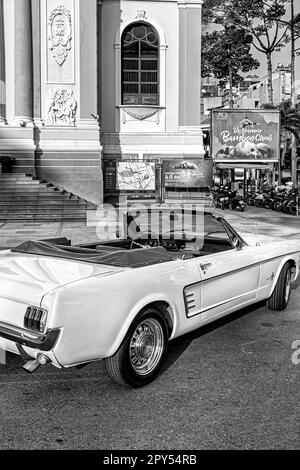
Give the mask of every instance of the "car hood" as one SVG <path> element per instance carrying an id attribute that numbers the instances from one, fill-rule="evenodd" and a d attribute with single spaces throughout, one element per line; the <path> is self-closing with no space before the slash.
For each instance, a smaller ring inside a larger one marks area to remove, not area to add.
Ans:
<path id="1" fill-rule="evenodd" d="M 26 254 L 14 253 L 10 251 L 0 252 L 0 297 L 19 301 L 32 305 L 39 305 L 42 298 L 45 294 L 57 288 L 82 279 L 93 276 L 107 276 L 123 270 L 125 268 L 103 265 L 95 265 L 88 263 L 77 261 Z"/>

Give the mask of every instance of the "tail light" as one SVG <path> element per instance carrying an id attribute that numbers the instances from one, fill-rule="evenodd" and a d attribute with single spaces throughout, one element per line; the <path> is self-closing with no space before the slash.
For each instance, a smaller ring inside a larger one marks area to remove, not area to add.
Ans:
<path id="1" fill-rule="evenodd" d="M 31 306 L 29 306 L 26 311 L 24 319 L 24 327 L 29 329 L 43 333 L 45 330 L 47 318 L 48 313 L 47 310 L 37 307 Z"/>

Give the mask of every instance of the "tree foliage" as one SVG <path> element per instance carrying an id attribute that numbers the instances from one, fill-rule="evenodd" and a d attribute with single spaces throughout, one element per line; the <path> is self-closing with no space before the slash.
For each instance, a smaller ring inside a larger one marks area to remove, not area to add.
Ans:
<path id="1" fill-rule="evenodd" d="M 300 111 L 297 109 L 292 107 L 291 100 L 286 100 L 276 107 L 266 103 L 263 107 L 265 109 L 279 109 L 280 113 L 281 132 L 287 131 L 293 134 L 298 142 L 300 141 Z"/>
<path id="2" fill-rule="evenodd" d="M 295 41 L 299 40 L 300 38 L 300 13 L 299 13 L 295 16 L 294 21 L 294 25 L 295 37 Z M 299 55 L 300 55 L 300 46 L 299 43 L 295 49 L 296 54 Z"/>
<path id="3" fill-rule="evenodd" d="M 252 38 L 245 30 L 236 28 L 235 26 L 226 26 L 223 30 L 205 34 L 202 38 L 202 76 L 205 77 L 213 75 L 217 78 L 227 82 L 231 73 L 232 75 L 232 84 L 234 85 L 243 79 L 239 72 L 245 73 L 256 68 L 260 65 L 257 59 L 254 59 L 250 51 L 251 47 Z"/>
<path id="4" fill-rule="evenodd" d="M 272 54 L 289 42 L 289 27 L 285 23 L 281 21 L 286 12 L 286 6 L 287 0 L 204 0 L 203 17 L 204 23 L 212 22 L 223 25 L 225 27 L 229 25 L 242 29 L 251 35 L 253 46 L 260 52 L 266 55 L 268 70 L 268 79 L 269 101 L 273 104 L 272 69 Z"/>

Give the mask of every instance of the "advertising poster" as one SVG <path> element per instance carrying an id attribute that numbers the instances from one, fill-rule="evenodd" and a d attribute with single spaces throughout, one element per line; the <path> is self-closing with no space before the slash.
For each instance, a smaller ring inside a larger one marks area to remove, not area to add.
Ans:
<path id="1" fill-rule="evenodd" d="M 212 158 L 217 162 L 225 161 L 240 162 L 252 160 L 274 162 L 278 161 L 280 153 L 280 142 L 279 138 L 280 114 L 278 110 L 243 110 L 221 109 L 213 109 L 211 113 L 211 142 Z"/>
<path id="2" fill-rule="evenodd" d="M 206 187 L 212 185 L 212 161 L 206 160 L 187 159 L 185 160 L 165 160 L 164 163 L 165 185 L 166 188 L 171 187 Z"/>
<path id="3" fill-rule="evenodd" d="M 155 191 L 155 163 L 151 162 L 119 161 L 116 167 L 116 189 L 120 191 Z"/>

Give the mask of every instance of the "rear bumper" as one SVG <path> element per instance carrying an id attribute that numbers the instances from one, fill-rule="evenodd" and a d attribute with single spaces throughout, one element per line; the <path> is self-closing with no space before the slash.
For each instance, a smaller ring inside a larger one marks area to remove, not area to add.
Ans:
<path id="1" fill-rule="evenodd" d="M 50 351 L 55 345 L 58 339 L 60 332 L 60 328 L 48 330 L 43 334 L 36 332 L 30 332 L 22 328 L 15 327 L 2 322 L 0 322 L 0 337 L 11 341 L 23 346 L 26 346 L 34 349 L 38 349 L 42 351 Z"/>

